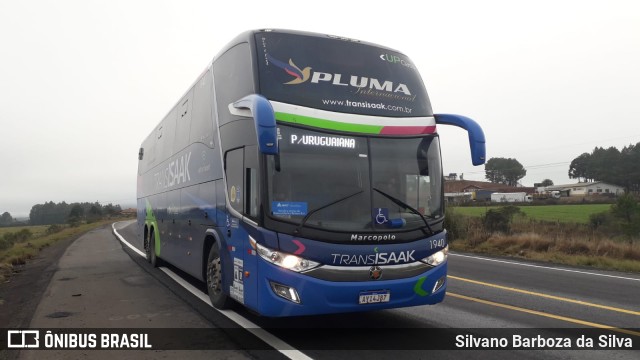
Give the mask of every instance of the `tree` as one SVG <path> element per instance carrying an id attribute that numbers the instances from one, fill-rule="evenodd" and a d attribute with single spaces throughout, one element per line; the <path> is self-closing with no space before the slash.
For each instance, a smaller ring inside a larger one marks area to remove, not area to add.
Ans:
<path id="1" fill-rule="evenodd" d="M 68 223 L 73 226 L 76 226 L 80 222 L 84 215 L 84 209 L 80 204 L 76 204 L 74 205 L 73 205 L 70 211 L 68 218 Z"/>
<path id="2" fill-rule="evenodd" d="M 114 205 L 110 203 L 104 206 L 104 212 L 106 215 L 113 216 L 118 215 L 122 210 L 120 205 Z"/>
<path id="3" fill-rule="evenodd" d="M 572 161 L 569 168 L 568 174 L 569 178 L 573 179 L 577 179 L 580 183 L 583 177 L 585 182 L 588 182 L 588 170 L 590 166 L 590 162 L 591 156 L 589 153 L 583 153 Z"/>
<path id="4" fill-rule="evenodd" d="M 554 182 L 550 179 L 546 179 L 542 181 L 541 186 L 544 187 L 553 186 L 554 184 Z"/>
<path id="5" fill-rule="evenodd" d="M 519 180 L 523 178 L 526 174 L 526 171 L 522 165 L 516 159 L 508 158 L 490 158 L 485 165 L 485 178 L 491 182 L 513 186 L 517 186 Z"/>
<path id="6" fill-rule="evenodd" d="M 633 195 L 626 193 L 618 198 L 615 204 L 612 206 L 611 211 L 614 216 L 621 220 L 623 233 L 628 236 L 630 244 L 632 244 L 634 237 L 640 236 L 640 205 Z"/>
<path id="7" fill-rule="evenodd" d="M 514 216 L 518 214 L 524 214 L 519 207 L 511 205 L 503 206 L 496 209 L 492 209 L 488 210 L 482 218 L 483 224 L 486 232 L 490 233 L 497 232 L 501 232 L 508 235 L 511 231 L 511 223 Z"/>
<path id="8" fill-rule="evenodd" d="M 4 226 L 9 225 L 13 223 L 13 218 L 9 212 L 4 212 L 0 217 L 0 226 Z"/>
<path id="9" fill-rule="evenodd" d="M 621 160 L 620 152 L 617 148 L 613 147 L 607 149 L 600 147 L 596 147 L 591 155 L 590 164 L 590 168 L 592 176 L 595 180 L 609 183 L 618 184 L 623 176 L 620 172 L 620 164 Z"/>
<path id="10" fill-rule="evenodd" d="M 95 202 L 97 203 L 93 205 L 92 204 L 88 212 L 87 220 L 88 224 L 90 222 L 94 222 L 98 220 L 102 217 L 102 208 L 99 203 Z"/>
<path id="11" fill-rule="evenodd" d="M 622 186 L 628 191 L 640 191 L 640 168 L 638 165 L 640 162 L 640 142 L 635 145 L 630 145 L 624 148 L 620 151 L 614 147 L 610 147 L 606 149 L 602 147 L 597 147 L 590 153 L 583 153 L 572 161 L 569 168 L 568 174 L 570 178 L 578 179 L 578 181 L 601 181 Z"/>
<path id="12" fill-rule="evenodd" d="M 121 209 L 120 205 L 109 204 L 103 207 L 99 202 L 89 203 L 90 202 L 68 204 L 64 201 L 60 203 L 47 202 L 44 204 L 38 204 L 33 206 L 30 213 L 30 225 L 43 225 L 62 224 L 66 222 L 70 222 L 77 223 L 82 220 L 96 221 L 107 215 L 112 215 L 120 213 Z"/>
<path id="13" fill-rule="evenodd" d="M 640 142 L 635 145 L 631 145 L 624 147 L 620 154 L 622 158 L 620 166 L 620 172 L 624 174 L 621 185 L 622 185 L 629 191 L 636 192 L 640 192 L 640 166 L 637 165 L 640 164 Z"/>

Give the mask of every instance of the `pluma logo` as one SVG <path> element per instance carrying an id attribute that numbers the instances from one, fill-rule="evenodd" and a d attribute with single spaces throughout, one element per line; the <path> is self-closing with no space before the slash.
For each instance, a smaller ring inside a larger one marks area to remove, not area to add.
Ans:
<path id="1" fill-rule="evenodd" d="M 282 69 L 288 74 L 294 77 L 294 79 L 284 84 L 299 84 L 305 82 L 309 79 L 311 72 L 311 67 L 307 67 L 302 70 L 290 59 L 288 64 L 277 59 L 268 54 L 267 53 L 267 57 L 269 61 L 278 67 Z"/>
<path id="2" fill-rule="evenodd" d="M 269 62 L 282 69 L 288 74 L 295 78 L 291 81 L 284 83 L 289 85 L 300 84 L 305 82 L 310 79 L 310 83 L 318 84 L 321 83 L 329 83 L 335 86 L 354 87 L 358 89 L 358 92 L 371 94 L 372 91 L 381 91 L 389 93 L 401 93 L 408 96 L 412 95 L 407 85 L 402 83 L 396 83 L 387 80 L 383 81 L 379 79 L 353 75 L 349 76 L 345 76 L 339 73 L 328 73 L 316 71 L 311 72 L 312 67 L 305 67 L 302 71 L 290 58 L 288 64 L 275 58 L 269 54 L 266 55 Z"/>

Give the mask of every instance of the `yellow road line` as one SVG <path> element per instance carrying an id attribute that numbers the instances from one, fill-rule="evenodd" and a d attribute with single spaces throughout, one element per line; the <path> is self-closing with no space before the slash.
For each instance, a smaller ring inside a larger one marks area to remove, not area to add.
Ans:
<path id="1" fill-rule="evenodd" d="M 485 300 L 449 292 L 447 292 L 447 296 L 463 299 L 484 304 L 503 308 L 522 312 L 563 321 L 597 328 L 606 329 L 612 331 L 640 337 L 640 332 L 620 328 L 571 318 L 547 313 L 509 305 Z"/>
<path id="2" fill-rule="evenodd" d="M 468 279 L 449 275 L 448 278 L 462 281 L 466 282 L 500 289 L 534 296 L 561 301 L 587 306 L 598 308 L 606 310 L 629 314 L 633 315 L 640 316 L 640 312 L 636 311 L 619 308 L 608 306 L 562 297 L 535 292 L 525 290 L 516 288 L 503 286 L 495 284 Z"/>

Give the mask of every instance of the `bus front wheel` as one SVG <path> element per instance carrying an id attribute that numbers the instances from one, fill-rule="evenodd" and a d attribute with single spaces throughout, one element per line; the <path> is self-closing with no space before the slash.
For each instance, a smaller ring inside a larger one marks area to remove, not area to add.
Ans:
<path id="1" fill-rule="evenodd" d="M 231 299 L 227 296 L 223 290 L 222 284 L 223 274 L 221 258 L 217 246 L 214 244 L 211 248 L 208 256 L 206 277 L 207 283 L 207 289 L 210 300 L 213 306 L 218 309 L 225 309 L 230 307 L 231 303 Z"/>

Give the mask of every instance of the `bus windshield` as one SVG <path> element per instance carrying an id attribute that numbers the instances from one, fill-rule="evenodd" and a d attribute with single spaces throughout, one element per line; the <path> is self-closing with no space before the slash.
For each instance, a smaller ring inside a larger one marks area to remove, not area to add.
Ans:
<path id="1" fill-rule="evenodd" d="M 433 135 L 401 138 L 336 135 L 288 126 L 279 126 L 280 140 L 279 167 L 274 156 L 267 157 L 269 215 L 276 220 L 327 231 L 356 232 L 376 232 L 413 230 L 430 226 L 424 223 L 442 216 L 442 175 L 438 137 Z"/>

